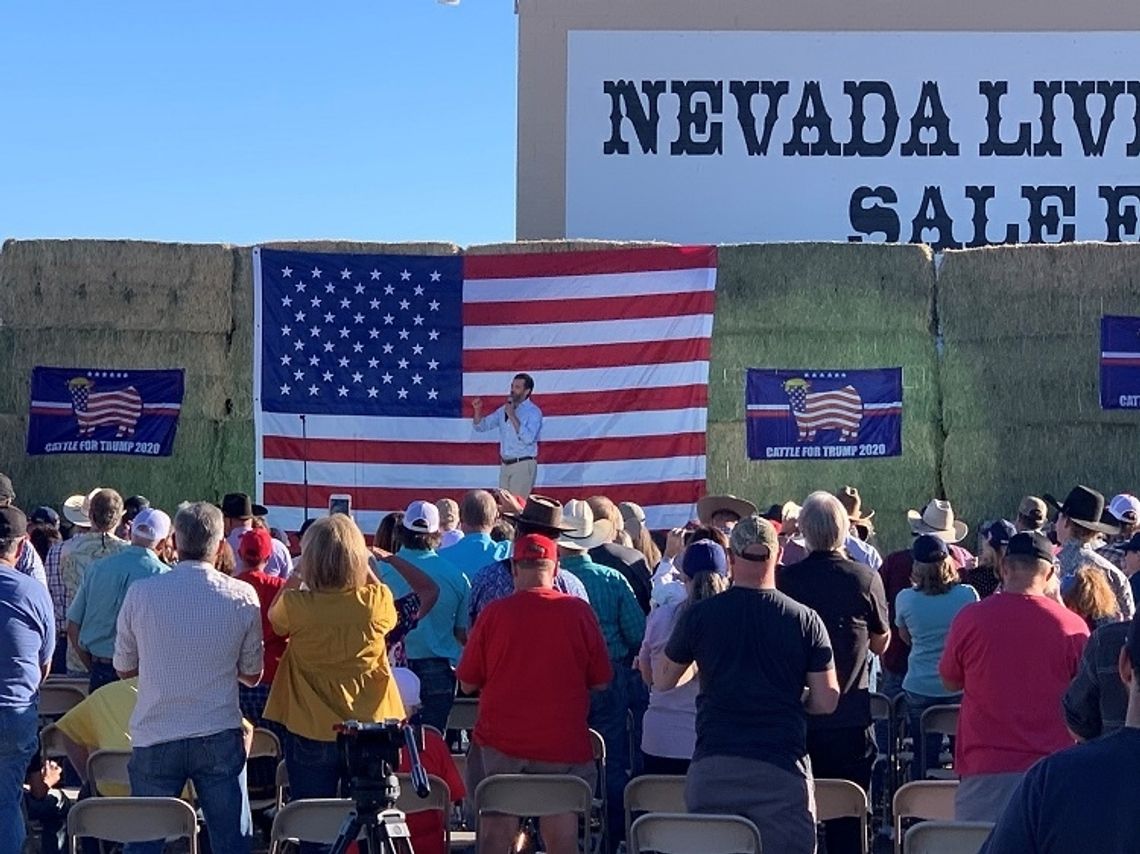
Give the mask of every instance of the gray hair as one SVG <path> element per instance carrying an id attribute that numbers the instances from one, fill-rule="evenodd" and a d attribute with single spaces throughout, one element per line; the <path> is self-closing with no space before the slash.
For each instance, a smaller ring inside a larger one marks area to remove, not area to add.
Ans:
<path id="1" fill-rule="evenodd" d="M 224 536 L 224 523 L 221 509 L 207 502 L 196 502 L 188 505 L 178 511 L 174 520 L 174 531 L 179 559 L 213 562 Z"/>
<path id="2" fill-rule="evenodd" d="M 798 527 L 804 538 L 809 551 L 836 551 L 842 548 L 850 529 L 850 523 L 847 511 L 833 494 L 817 490 L 806 498 L 798 518 Z"/>

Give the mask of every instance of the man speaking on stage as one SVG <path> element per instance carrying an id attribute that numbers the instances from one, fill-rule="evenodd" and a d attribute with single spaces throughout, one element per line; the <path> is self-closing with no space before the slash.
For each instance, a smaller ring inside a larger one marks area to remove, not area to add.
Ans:
<path id="1" fill-rule="evenodd" d="M 495 430 L 499 431 L 501 465 L 499 487 L 525 499 L 533 490 L 537 472 L 537 441 L 542 425 L 542 411 L 530 399 L 535 380 L 528 374 L 520 373 L 513 378 L 507 402 L 483 418 L 482 398 L 472 400 L 474 428 L 481 433 Z"/>

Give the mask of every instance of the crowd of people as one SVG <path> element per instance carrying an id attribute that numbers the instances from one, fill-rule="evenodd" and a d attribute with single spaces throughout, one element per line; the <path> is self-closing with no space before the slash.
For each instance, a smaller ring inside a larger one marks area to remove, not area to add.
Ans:
<path id="1" fill-rule="evenodd" d="M 883 557 L 875 545 L 874 516 L 851 485 L 762 509 L 736 496 L 704 496 L 690 525 L 652 533 L 640 507 L 598 495 L 562 503 L 540 495 L 481 489 L 435 503 L 420 500 L 384 518 L 369 543 L 350 515 L 336 513 L 306 522 L 295 550 L 247 494 L 181 505 L 172 515 L 107 487 L 23 514 L 9 478 L 0 479 L 0 851 L 21 851 L 25 815 L 41 819 L 48 854 L 68 803 L 57 792 L 62 768 L 39 760 L 37 691 L 49 673 L 85 674 L 90 696 L 57 722 L 84 790 L 87 756 L 96 749 L 130 749 L 130 793 L 177 797 L 191 781 L 215 852 L 248 852 L 254 838 L 245 762 L 252 726 L 267 727 L 281 739 L 294 800 L 348 794 L 334 727 L 344 720 L 418 719 L 425 725 L 424 763 L 459 799 L 495 773 L 564 773 L 599 786 L 590 728 L 605 742 L 606 844 L 614 852 L 624 836 L 623 790 L 632 773 L 686 775 L 685 800 L 691 812 L 742 814 L 759 827 L 766 851 L 814 852 L 818 843 L 813 778 L 842 778 L 871 791 L 874 760 L 887 747 L 871 722 L 871 690 L 903 698 L 915 747 L 914 780 L 941 764 L 941 736 L 919 739 L 921 714 L 933 705 L 961 705 L 954 749 L 957 819 L 997 823 L 986 851 L 1134 850 L 1126 814 L 1138 788 L 1140 635 L 1132 621 L 1140 583 L 1140 499 L 1077 486 L 1063 499 L 1027 496 L 1012 516 L 982 523 L 975 556 L 966 546 L 968 527 L 942 498 L 908 513 L 912 544 Z M 457 695 L 480 698 L 463 780 L 449 752 L 463 741 L 446 726 Z M 570 814 L 543 818 L 540 833 L 550 854 L 577 852 L 578 821 Z M 482 851 L 505 852 L 520 827 L 516 818 L 489 815 L 479 825 Z M 858 819 L 826 822 L 828 854 L 862 851 Z M 413 837 L 419 853 L 442 851 L 442 819 L 417 819 Z M 162 850 L 157 842 L 127 846 L 130 853 Z"/>

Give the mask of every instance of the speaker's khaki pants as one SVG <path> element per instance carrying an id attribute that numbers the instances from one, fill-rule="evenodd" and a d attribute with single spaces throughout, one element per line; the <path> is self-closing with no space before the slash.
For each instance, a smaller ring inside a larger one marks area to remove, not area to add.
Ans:
<path id="1" fill-rule="evenodd" d="M 499 487 L 517 496 L 524 498 L 532 493 L 537 473 L 537 462 L 533 459 L 529 459 L 510 464 L 501 464 Z"/>

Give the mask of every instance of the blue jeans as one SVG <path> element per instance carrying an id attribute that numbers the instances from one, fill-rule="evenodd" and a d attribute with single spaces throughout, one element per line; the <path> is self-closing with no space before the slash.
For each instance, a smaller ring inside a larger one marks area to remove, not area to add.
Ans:
<path id="1" fill-rule="evenodd" d="M 942 743 L 942 735 L 933 733 L 922 739 L 920 725 L 923 712 L 932 706 L 959 703 L 961 695 L 934 697 L 916 694 L 909 691 L 905 691 L 909 731 L 913 740 L 913 748 L 915 757 L 911 773 L 911 780 L 922 780 L 926 778 L 926 774 L 929 769 L 937 766 Z"/>
<path id="2" fill-rule="evenodd" d="M 23 784 L 31 761 L 38 749 L 38 716 L 36 704 L 20 708 L 0 708 L 0 852 L 21 852 L 25 839 L 25 822 L 22 814 Z"/>
<path id="3" fill-rule="evenodd" d="M 179 797 L 188 779 L 194 783 L 213 851 L 240 854 L 250 853 L 253 838 L 253 829 L 246 784 L 246 758 L 241 729 L 232 729 L 201 737 L 181 739 L 133 749 L 128 767 L 132 796 Z M 159 841 L 127 844 L 123 854 L 161 854 L 164 842 Z"/>
<path id="4" fill-rule="evenodd" d="M 614 851 L 624 835 L 624 788 L 628 781 L 629 741 L 627 718 L 629 707 L 627 680 L 623 671 L 630 669 L 615 660 L 612 664 L 615 675 L 609 687 L 603 691 L 592 693 L 588 720 L 589 726 L 600 734 L 605 742 L 606 752 L 605 772 L 606 776 L 607 822 L 610 850 Z"/>
<path id="5" fill-rule="evenodd" d="M 421 715 L 422 723 L 433 727 L 442 733 L 446 730 L 447 720 L 455 698 L 456 684 L 455 670 L 447 658 L 425 658 L 423 659 L 409 659 L 409 667 L 420 680 Z"/>
<path id="6" fill-rule="evenodd" d="M 89 680 L 89 693 L 93 693 L 99 688 L 111 683 L 119 680 L 118 674 L 112 664 L 93 661 L 90 671 Z"/>
<path id="7" fill-rule="evenodd" d="M 285 761 L 290 783 L 289 800 L 337 797 L 341 774 L 338 749 L 335 741 L 317 741 L 289 732 L 285 745 Z M 300 847 L 302 854 L 311 854 L 328 851 L 331 847 L 310 843 L 302 843 Z"/>

